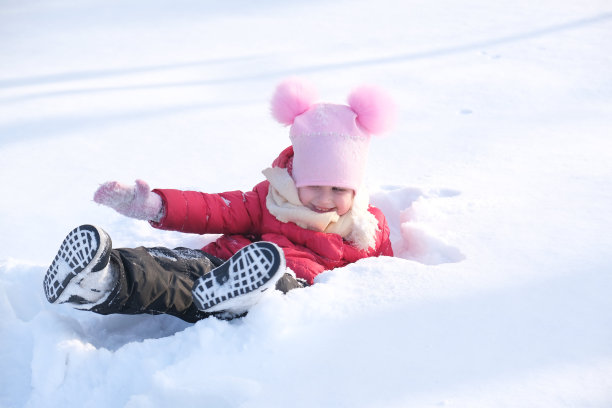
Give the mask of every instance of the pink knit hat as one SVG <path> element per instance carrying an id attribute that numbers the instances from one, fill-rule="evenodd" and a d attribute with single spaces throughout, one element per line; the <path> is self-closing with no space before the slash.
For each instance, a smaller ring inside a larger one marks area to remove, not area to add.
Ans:
<path id="1" fill-rule="evenodd" d="M 389 97 L 376 87 L 363 86 L 354 90 L 348 97 L 348 106 L 324 103 L 314 103 L 317 98 L 315 89 L 303 81 L 291 79 L 283 82 L 278 86 L 271 102 L 272 114 L 276 120 L 285 125 L 291 125 L 290 136 L 294 151 L 292 175 L 297 187 L 320 185 L 341 187 L 356 190 L 362 185 L 371 134 L 379 134 L 389 129 L 395 117 L 395 106 Z"/>

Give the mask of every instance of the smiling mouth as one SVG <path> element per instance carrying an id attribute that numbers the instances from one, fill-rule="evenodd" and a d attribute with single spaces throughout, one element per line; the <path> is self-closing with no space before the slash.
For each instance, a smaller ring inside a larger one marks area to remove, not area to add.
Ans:
<path id="1" fill-rule="evenodd" d="M 325 213 L 333 211 L 335 209 L 327 208 L 323 208 L 315 206 L 314 205 L 311 209 L 316 212 L 319 213 Z"/>

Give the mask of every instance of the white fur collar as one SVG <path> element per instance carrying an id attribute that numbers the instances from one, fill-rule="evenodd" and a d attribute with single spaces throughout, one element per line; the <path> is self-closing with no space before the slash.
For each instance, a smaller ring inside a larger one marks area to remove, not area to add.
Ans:
<path id="1" fill-rule="evenodd" d="M 281 222 L 293 222 L 303 228 L 322 232 L 339 234 L 361 250 L 375 246 L 375 238 L 378 225 L 376 217 L 368 211 L 369 197 L 364 187 L 357 190 L 351 211 L 341 216 L 334 212 L 330 213 L 317 213 L 302 205 L 298 197 L 298 191 L 292 178 L 285 168 L 274 167 L 266 169 L 262 172 L 270 183 L 270 187 L 266 200 L 266 205 L 270 213 Z"/>

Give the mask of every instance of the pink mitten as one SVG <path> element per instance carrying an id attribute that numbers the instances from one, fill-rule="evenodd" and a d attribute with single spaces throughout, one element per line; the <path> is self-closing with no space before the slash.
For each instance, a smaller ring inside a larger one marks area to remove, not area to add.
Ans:
<path id="1" fill-rule="evenodd" d="M 141 180 L 136 180 L 134 185 L 127 185 L 114 181 L 103 183 L 94 194 L 94 201 L 112 208 L 123 215 L 137 219 L 157 221 L 161 220 L 163 206 L 161 197 L 157 194 L 151 191 L 147 183 Z"/>

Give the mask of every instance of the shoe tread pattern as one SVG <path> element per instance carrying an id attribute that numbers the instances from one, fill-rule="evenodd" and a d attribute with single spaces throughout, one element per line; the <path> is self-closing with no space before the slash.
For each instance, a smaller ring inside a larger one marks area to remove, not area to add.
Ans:
<path id="1" fill-rule="evenodd" d="M 95 257 L 100 245 L 100 235 L 95 227 L 88 225 L 83 225 L 76 228 L 69 233 L 63 241 L 57 254 L 46 273 L 43 283 L 45 294 L 49 302 L 54 303 L 59 297 L 70 281 L 90 264 Z"/>
<path id="2" fill-rule="evenodd" d="M 205 311 L 225 301 L 254 291 L 261 287 L 273 277 L 279 268 L 281 257 L 279 250 L 275 245 L 267 242 L 257 242 L 243 248 L 235 254 L 226 262 L 198 280 L 193 289 L 194 301 L 199 309 Z"/>

